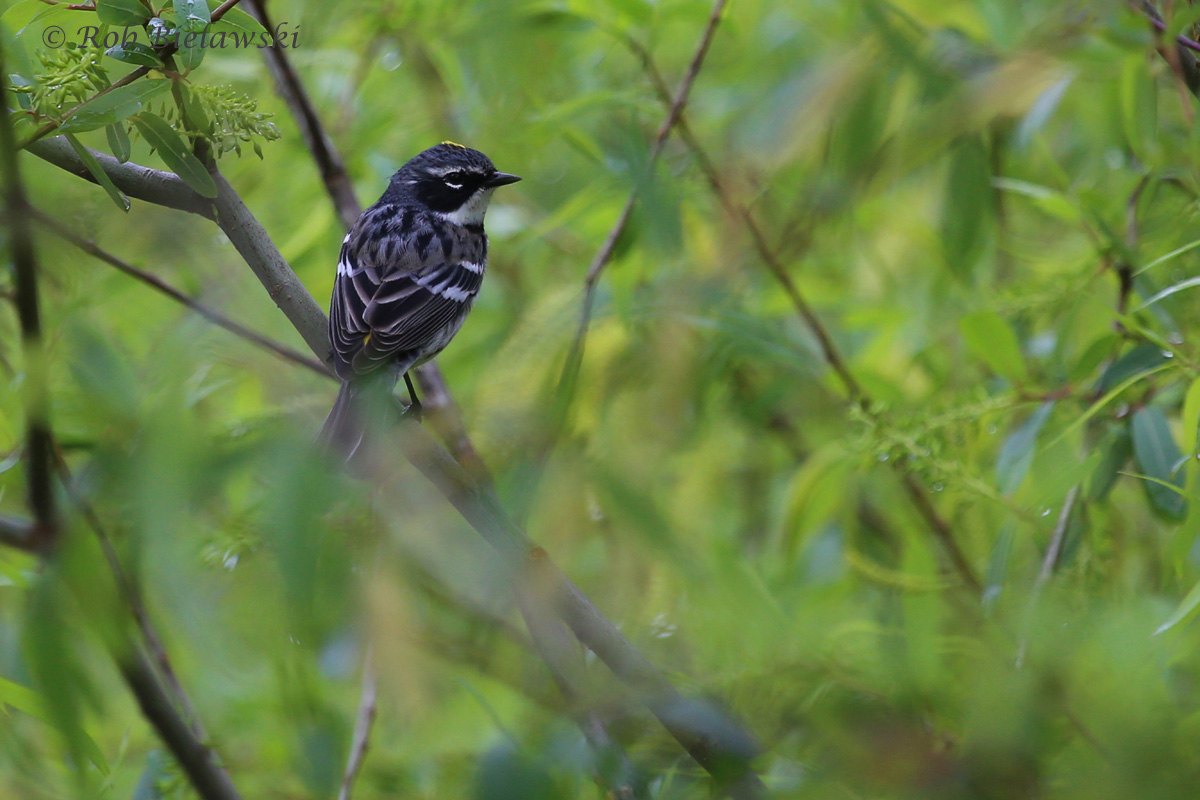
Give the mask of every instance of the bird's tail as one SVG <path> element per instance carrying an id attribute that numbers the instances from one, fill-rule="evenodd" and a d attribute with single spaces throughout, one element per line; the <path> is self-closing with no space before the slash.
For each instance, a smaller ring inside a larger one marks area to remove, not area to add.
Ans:
<path id="1" fill-rule="evenodd" d="M 364 387 L 356 381 L 347 381 L 342 384 L 334 404 L 318 436 L 318 441 L 333 455 L 347 462 L 354 458 L 365 438 L 367 416 L 362 397 Z"/>

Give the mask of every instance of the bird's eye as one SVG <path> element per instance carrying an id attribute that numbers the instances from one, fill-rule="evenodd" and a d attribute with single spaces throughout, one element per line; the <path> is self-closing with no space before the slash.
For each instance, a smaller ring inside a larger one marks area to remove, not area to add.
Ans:
<path id="1" fill-rule="evenodd" d="M 449 188 L 456 189 L 461 189 L 464 183 L 465 175 L 460 172 L 451 172 L 443 176 L 443 181 Z"/>

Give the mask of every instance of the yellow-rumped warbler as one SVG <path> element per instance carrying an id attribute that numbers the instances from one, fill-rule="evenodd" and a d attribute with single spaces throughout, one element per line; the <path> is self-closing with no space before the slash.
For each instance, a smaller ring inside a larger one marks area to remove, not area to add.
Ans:
<path id="1" fill-rule="evenodd" d="M 407 372 L 438 355 L 460 329 L 480 289 L 487 263 L 487 240 L 482 221 L 495 188 L 521 180 L 518 176 L 497 171 L 490 159 L 480 152 L 451 142 L 444 142 L 415 156 L 395 173 L 380 200 L 362 213 L 343 242 L 331 301 L 330 328 L 335 370 L 343 385 L 322 430 L 320 440 L 348 459 L 359 449 L 366 428 L 368 392 L 375 393 L 375 402 L 389 393 L 402 374 L 410 394 L 412 412 L 419 414 L 420 405 Z"/>

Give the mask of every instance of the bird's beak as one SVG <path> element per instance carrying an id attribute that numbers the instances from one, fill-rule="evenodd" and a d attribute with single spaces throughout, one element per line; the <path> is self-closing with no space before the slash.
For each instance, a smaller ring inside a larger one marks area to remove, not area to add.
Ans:
<path id="1" fill-rule="evenodd" d="M 497 172 L 491 176 L 484 182 L 484 186 L 490 188 L 511 184 L 520 181 L 521 177 L 510 173 Z"/>

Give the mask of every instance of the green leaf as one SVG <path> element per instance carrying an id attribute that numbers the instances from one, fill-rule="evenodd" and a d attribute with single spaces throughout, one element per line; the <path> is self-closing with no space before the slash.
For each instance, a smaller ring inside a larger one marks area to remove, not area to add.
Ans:
<path id="1" fill-rule="evenodd" d="M 41 721 L 50 721 L 50 714 L 45 701 L 40 695 L 31 689 L 0 677 L 0 704 L 10 706 Z"/>
<path id="2" fill-rule="evenodd" d="M 1097 388 L 1102 392 L 1108 391 L 1130 378 L 1150 371 L 1160 367 L 1169 360 L 1160 347 L 1150 343 L 1144 343 L 1135 347 L 1123 355 L 1107 368 L 1101 378 Z"/>
<path id="3" fill-rule="evenodd" d="M 1200 276 L 1183 280 L 1156 293 L 1147 299 L 1133 310 L 1135 312 L 1140 311 L 1166 298 L 1184 290 L 1200 286 Z"/>
<path id="4" fill-rule="evenodd" d="M 1132 439 L 1126 426 L 1121 425 L 1112 427 L 1098 446 L 1101 453 L 1101 459 L 1092 473 L 1089 483 L 1087 497 L 1090 502 L 1104 502 L 1122 470 L 1133 454 Z"/>
<path id="5" fill-rule="evenodd" d="M 987 563 L 985 585 L 981 600 L 985 608 L 990 608 L 1001 594 L 1007 581 L 1012 552 L 1015 539 L 1015 525 L 1010 522 L 1002 530 L 994 543 Z"/>
<path id="6" fill-rule="evenodd" d="M 969 137 L 960 141 L 951 156 L 942 212 L 940 229 L 943 252 L 950 268 L 960 278 L 968 278 L 982 253 L 989 227 L 992 210 L 990 167 L 984 145 L 978 137 Z"/>
<path id="7" fill-rule="evenodd" d="M 96 10 L 100 21 L 109 24 L 125 26 L 140 25 L 151 17 L 150 10 L 139 0 L 96 0 Z"/>
<path id="8" fill-rule="evenodd" d="M 90 173 L 101 187 L 105 189 L 116 205 L 124 211 L 128 211 L 130 207 L 130 201 L 116 186 L 89 149 L 80 143 L 74 135 L 67 134 L 66 138 Z"/>
<path id="9" fill-rule="evenodd" d="M 959 325 L 967 347 L 974 356 L 984 362 L 996 373 L 1015 383 L 1026 381 L 1027 375 L 1018 338 L 1009 324 L 995 312 L 982 311 L 964 317 Z"/>
<path id="10" fill-rule="evenodd" d="M 176 22 L 181 32 L 202 32 L 211 21 L 211 14 L 207 2 L 203 0 L 173 0 Z"/>
<path id="11" fill-rule="evenodd" d="M 162 61 L 152 48 L 139 42 L 133 42 L 127 45 L 117 45 L 105 51 L 106 55 L 124 63 L 158 68 L 162 66 Z"/>
<path id="12" fill-rule="evenodd" d="M 106 759 L 82 727 L 85 706 L 96 703 L 96 691 L 81 661 L 81 653 L 75 646 L 77 642 L 69 628 L 66 608 L 68 604 L 67 592 L 56 569 L 41 575 L 29 595 L 27 623 L 22 632 L 24 660 L 42 703 L 45 715 L 38 716 L 61 733 L 70 752 L 78 764 L 88 759 L 104 772 L 108 772 Z"/>
<path id="13" fill-rule="evenodd" d="M 269 33 L 256 19 L 249 14 L 237 8 L 231 8 L 216 22 L 211 24 L 208 29 L 211 35 L 219 33 L 246 34 L 251 34 L 256 37 Z M 240 36 L 239 41 L 244 39 Z"/>
<path id="14" fill-rule="evenodd" d="M 1153 163 L 1152 151 L 1157 150 L 1157 93 L 1154 80 L 1149 73 L 1149 62 L 1140 53 L 1126 58 L 1121 73 L 1119 87 L 1121 110 L 1121 121 L 1127 144 L 1139 158 Z"/>
<path id="15" fill-rule="evenodd" d="M 178 38 L 178 50 L 175 56 L 176 64 L 182 69 L 185 74 L 197 68 L 204 59 L 207 49 L 204 45 L 207 37 L 202 33 L 180 31 Z"/>
<path id="16" fill-rule="evenodd" d="M 784 551 L 788 560 L 793 561 L 801 551 L 808 539 L 830 520 L 849 499 L 845 487 L 853 466 L 839 447 L 831 446 L 816 451 L 798 468 L 787 489 L 783 528 L 785 540 Z"/>
<path id="17" fill-rule="evenodd" d="M 121 121 L 139 112 L 148 100 L 167 88 L 171 82 L 167 80 L 142 80 L 117 88 L 97 97 L 85 105 L 61 124 L 57 132 L 62 134 L 77 133 L 102 127 Z"/>
<path id="18" fill-rule="evenodd" d="M 1177 473 L 1176 467 L 1181 461 L 1182 455 L 1170 432 L 1168 423 L 1163 413 L 1155 407 L 1145 407 L 1134 414 L 1131 425 L 1135 457 L 1141 472 L 1156 481 L 1142 481 L 1143 488 L 1153 508 L 1170 519 L 1182 519 L 1186 510 L 1186 501 L 1182 495 L 1183 483 L 1182 476 Z"/>
<path id="19" fill-rule="evenodd" d="M 1139 275 L 1155 267 L 1168 262 L 1197 248 L 1200 247 L 1200 240 L 1195 240 L 1152 260 L 1137 270 L 1136 275 Z"/>
<path id="20" fill-rule="evenodd" d="M 212 198 L 217 196 L 217 187 L 212 177 L 202 163 L 195 157 L 179 134 L 162 118 L 147 112 L 143 112 L 134 117 L 134 123 L 144 138 L 158 153 L 168 167 L 198 193 L 205 197 Z"/>
<path id="21" fill-rule="evenodd" d="M 1038 435 L 1056 404 L 1052 401 L 1043 404 L 1017 429 L 1007 438 L 1002 446 L 996 462 L 996 479 L 1001 492 L 1006 496 L 1014 493 L 1020 486 L 1026 476 L 1033 459 Z"/>
<path id="22" fill-rule="evenodd" d="M 131 154 L 131 147 L 129 138 L 124 125 L 120 123 L 116 123 L 106 126 L 106 136 L 113 156 L 122 163 L 128 162 Z"/>
<path id="23" fill-rule="evenodd" d="M 1178 368 L 1178 364 L 1173 361 L 1169 361 L 1145 372 L 1141 372 L 1128 378 L 1108 392 L 1090 406 L 1070 424 L 1063 429 L 1047 447 L 1056 444 L 1084 425 L 1096 414 L 1125 391 L 1139 382 L 1157 374 Z"/>
<path id="24" fill-rule="evenodd" d="M 1200 376 L 1190 384 L 1185 397 L 1181 419 L 1183 428 L 1183 440 L 1182 445 L 1183 453 L 1190 457 L 1196 454 L 1198 435 L 1200 431 Z"/>
<path id="25" fill-rule="evenodd" d="M 31 689 L 0 677 L 0 706 L 7 705 L 53 727 L 56 723 L 55 715 L 44 697 Z M 108 773 L 106 759 L 94 740 L 81 730 L 77 729 L 72 733 L 78 737 L 84 754 L 101 772 Z"/>
<path id="26" fill-rule="evenodd" d="M 48 5 L 40 0 L 24 0 L 11 5 L 0 17 L 0 21 L 12 34 L 14 38 L 20 39 L 28 28 L 36 22 L 44 21 L 51 16 L 69 16 L 71 12 L 66 9 L 64 5 Z M 9 69 L 14 66 L 10 62 Z"/>
<path id="27" fill-rule="evenodd" d="M 1154 631 L 1154 635 L 1161 634 L 1190 617 L 1200 605 L 1200 583 L 1196 583 L 1168 618 Z"/>
<path id="28" fill-rule="evenodd" d="M 1016 127 L 1013 140 L 1015 149 L 1019 151 L 1027 147 L 1035 134 L 1042 129 L 1059 106 L 1064 95 L 1076 76 L 1071 75 L 1056 82 L 1044 91 L 1036 100 L 1026 115 Z"/>
<path id="29" fill-rule="evenodd" d="M 181 98 L 191 130 L 206 132 L 210 130 L 210 122 L 203 106 L 196 94 L 188 85 L 180 83 Z"/>
<path id="30" fill-rule="evenodd" d="M 1026 197 L 1033 200 L 1035 206 L 1049 215 L 1066 222 L 1078 222 L 1082 217 L 1080 210 L 1072 199 L 1064 194 L 1044 186 L 1010 178 L 993 178 L 992 185 L 997 189 Z"/>
<path id="31" fill-rule="evenodd" d="M 1106 333 L 1094 340 L 1083 352 L 1071 367 L 1068 378 L 1071 383 L 1078 383 L 1087 380 L 1108 356 L 1117 351 L 1121 339 L 1116 333 Z"/>

